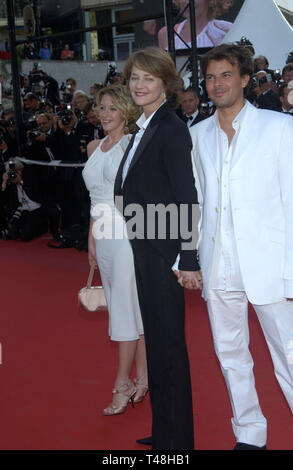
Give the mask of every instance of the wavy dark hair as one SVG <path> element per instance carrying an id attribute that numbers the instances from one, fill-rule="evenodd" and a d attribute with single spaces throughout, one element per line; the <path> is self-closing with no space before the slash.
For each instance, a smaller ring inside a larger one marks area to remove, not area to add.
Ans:
<path id="1" fill-rule="evenodd" d="M 249 75 L 250 78 L 252 78 L 254 73 L 254 67 L 253 60 L 249 51 L 244 47 L 236 45 L 230 44 L 222 44 L 218 46 L 213 48 L 203 56 L 201 63 L 201 67 L 204 78 L 206 75 L 207 67 L 212 60 L 217 61 L 227 60 L 231 65 L 238 65 L 240 76 Z"/>
<path id="2" fill-rule="evenodd" d="M 179 107 L 179 100 L 180 94 L 183 88 L 183 81 L 179 74 L 177 73 L 175 65 L 169 53 L 158 47 L 147 47 L 147 48 L 136 51 L 127 59 L 124 69 L 124 75 L 128 85 L 133 66 L 135 66 L 140 69 L 149 73 L 155 77 L 162 79 L 164 86 L 166 95 L 166 99 L 170 107 L 175 108 Z"/>

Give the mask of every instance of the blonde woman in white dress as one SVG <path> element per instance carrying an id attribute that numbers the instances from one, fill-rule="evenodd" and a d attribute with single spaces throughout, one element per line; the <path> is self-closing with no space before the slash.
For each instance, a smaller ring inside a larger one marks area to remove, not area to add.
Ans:
<path id="1" fill-rule="evenodd" d="M 91 217 L 88 242 L 88 256 L 90 265 L 98 265 L 107 300 L 109 315 L 109 335 L 112 341 L 118 341 L 118 371 L 114 385 L 112 403 L 102 411 L 106 416 L 124 413 L 129 402 L 137 403 L 143 400 L 148 390 L 146 354 L 142 322 L 137 293 L 132 250 L 125 231 L 124 237 L 124 219 L 114 206 L 114 183 L 117 171 L 126 148 L 130 139 L 129 131 L 134 124 L 139 114 L 126 89 L 120 85 L 113 85 L 100 91 L 96 99 L 97 109 L 106 138 L 88 143 L 88 160 L 83 171 L 83 177 L 90 194 L 91 202 Z M 136 378 L 133 383 L 130 378 L 134 362 L 136 367 Z"/>

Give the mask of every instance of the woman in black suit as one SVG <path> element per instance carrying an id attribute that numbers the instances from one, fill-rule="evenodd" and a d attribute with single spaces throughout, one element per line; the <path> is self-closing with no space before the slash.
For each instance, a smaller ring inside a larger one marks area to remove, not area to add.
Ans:
<path id="1" fill-rule="evenodd" d="M 116 205 L 119 205 L 117 196 L 123 196 L 123 208 L 134 256 L 136 279 L 145 335 L 149 376 L 149 386 L 153 418 L 152 433 L 152 449 L 194 449 L 192 399 L 188 356 L 185 339 L 185 310 L 183 286 L 190 288 L 201 288 L 201 279 L 195 248 L 191 242 L 195 238 L 191 234 L 193 209 L 198 204 L 191 162 L 191 140 L 187 127 L 178 117 L 172 108 L 176 106 L 178 95 L 182 89 L 182 82 L 168 53 L 155 46 L 133 53 L 126 63 L 124 72 L 133 99 L 144 111 L 137 123 L 139 129 L 133 136 L 123 158 L 116 177 L 115 188 Z M 178 255 L 180 259 L 177 277 L 172 269 Z M 155 207 L 158 211 L 156 216 L 153 211 Z"/>

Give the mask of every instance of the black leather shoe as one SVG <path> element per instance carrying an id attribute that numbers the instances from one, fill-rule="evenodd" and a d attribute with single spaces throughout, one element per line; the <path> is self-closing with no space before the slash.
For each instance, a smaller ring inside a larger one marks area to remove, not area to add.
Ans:
<path id="1" fill-rule="evenodd" d="M 237 442 L 237 443 L 233 450 L 267 450 L 266 446 L 262 446 L 262 447 L 252 445 L 240 442 Z"/>
<path id="2" fill-rule="evenodd" d="M 137 443 L 144 445 L 148 445 L 148 446 L 152 445 L 152 436 L 149 436 L 149 437 L 136 440 Z"/>

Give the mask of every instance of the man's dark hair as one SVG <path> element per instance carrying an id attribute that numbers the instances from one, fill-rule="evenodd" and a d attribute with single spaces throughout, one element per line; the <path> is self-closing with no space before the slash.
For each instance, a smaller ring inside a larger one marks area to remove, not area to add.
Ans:
<path id="1" fill-rule="evenodd" d="M 196 90 L 195 89 L 191 87 L 188 87 L 184 89 L 183 88 L 182 93 L 184 93 L 191 92 L 197 100 L 198 96 L 198 94 Z"/>
<path id="2" fill-rule="evenodd" d="M 285 72 L 290 71 L 292 71 L 293 69 L 293 63 L 287 63 L 284 67 L 282 71 L 282 76 L 283 76 Z"/>
<path id="3" fill-rule="evenodd" d="M 254 71 L 254 67 L 252 58 L 250 53 L 243 47 L 235 45 L 229 44 L 222 44 L 222 45 L 215 47 L 208 52 L 204 55 L 202 61 L 201 66 L 204 78 L 206 75 L 207 67 L 212 60 L 217 61 L 227 60 L 231 65 L 238 65 L 240 76 L 248 75 L 252 78 Z"/>

